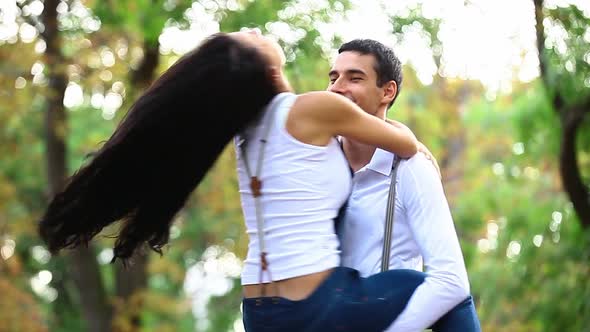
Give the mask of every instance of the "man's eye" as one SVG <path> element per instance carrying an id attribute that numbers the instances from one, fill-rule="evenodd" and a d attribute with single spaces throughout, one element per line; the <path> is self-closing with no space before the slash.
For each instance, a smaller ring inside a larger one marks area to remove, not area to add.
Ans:
<path id="1" fill-rule="evenodd" d="M 354 77 L 350 79 L 353 81 L 356 82 L 363 80 L 362 79 L 361 77 Z"/>

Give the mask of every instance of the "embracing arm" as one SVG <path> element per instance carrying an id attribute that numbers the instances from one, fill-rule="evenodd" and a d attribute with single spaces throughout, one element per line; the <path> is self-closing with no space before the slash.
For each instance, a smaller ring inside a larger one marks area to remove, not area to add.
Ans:
<path id="1" fill-rule="evenodd" d="M 386 332 L 402 331 L 407 332 L 422 331 L 430 326 L 458 304 L 467 298 L 470 293 L 468 278 L 463 257 L 451 214 L 441 182 L 435 170 L 423 154 L 419 154 L 406 162 L 405 168 L 398 174 L 400 181 L 400 196 L 413 235 L 423 257 L 427 278 L 415 291 L 403 312 L 394 322 Z"/>
<path id="2" fill-rule="evenodd" d="M 293 107 L 287 126 L 290 132 L 298 138 L 305 136 L 303 140 L 313 144 L 319 142 L 325 144 L 329 138 L 339 135 L 392 152 L 406 158 L 413 156 L 418 151 L 418 141 L 410 129 L 403 125 L 397 125 L 393 126 L 378 118 L 370 115 L 365 112 L 358 106 L 343 96 L 330 92 L 319 91 L 306 93 L 299 96 Z M 313 137 L 310 141 L 305 137 Z"/>
<path id="3" fill-rule="evenodd" d="M 440 178 L 442 178 L 441 171 L 436 159 L 432 153 L 430 151 L 422 142 L 418 142 L 418 152 L 420 152 L 424 154 L 431 162 L 436 169 L 438 174 Z M 398 121 L 386 118 L 385 121 L 391 125 L 395 126 L 399 128 L 407 128 L 405 125 Z"/>

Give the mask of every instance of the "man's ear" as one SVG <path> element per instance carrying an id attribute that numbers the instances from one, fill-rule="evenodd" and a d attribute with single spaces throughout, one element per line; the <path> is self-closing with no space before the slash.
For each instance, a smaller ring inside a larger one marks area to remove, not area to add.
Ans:
<path id="1" fill-rule="evenodd" d="M 391 80 L 391 81 L 385 83 L 383 87 L 384 96 L 383 97 L 382 102 L 388 104 L 396 97 L 398 89 L 397 84 L 395 81 Z"/>

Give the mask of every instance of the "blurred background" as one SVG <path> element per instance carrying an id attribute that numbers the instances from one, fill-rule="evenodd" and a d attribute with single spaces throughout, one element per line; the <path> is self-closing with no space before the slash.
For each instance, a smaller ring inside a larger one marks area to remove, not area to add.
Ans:
<path id="1" fill-rule="evenodd" d="M 82 163 L 85 157 L 107 139 L 130 105 L 152 81 L 182 55 L 211 33 L 257 27 L 279 41 L 288 55 L 287 73 L 297 92 L 326 89 L 331 59 L 340 43 L 358 37 L 377 39 L 393 48 L 405 64 L 403 90 L 388 116 L 406 122 L 438 158 L 484 331 L 590 331 L 590 1 L 555 0 L 403 0 L 389 1 L 365 0 L 256 0 L 1 0 L 0 9 L 0 331 L 96 331 L 242 331 L 239 276 L 247 242 L 242 224 L 233 150 L 228 148 L 177 218 L 170 243 L 163 257 L 151 253 L 137 258 L 129 271 L 110 263 L 114 229 L 107 229 L 91 246 L 52 257 L 38 238 L 34 227 L 48 199 Z"/>

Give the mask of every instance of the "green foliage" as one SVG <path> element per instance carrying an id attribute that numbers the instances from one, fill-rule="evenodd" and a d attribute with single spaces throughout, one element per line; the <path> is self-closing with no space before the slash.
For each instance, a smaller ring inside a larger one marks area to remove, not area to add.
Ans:
<path id="1" fill-rule="evenodd" d="M 407 13 L 401 16 L 393 16 L 390 21 L 392 25 L 392 32 L 402 39 L 404 34 L 410 27 L 416 27 L 422 29 L 428 36 L 431 42 L 431 46 L 440 45 L 440 41 L 438 38 L 438 33 L 440 28 L 441 20 L 437 18 L 426 18 L 423 14 L 422 4 L 418 3 L 408 8 Z"/>
<path id="2" fill-rule="evenodd" d="M 105 26 L 114 31 L 125 31 L 135 33 L 151 45 L 157 45 L 160 34 L 168 22 L 174 22 L 181 25 L 186 25 L 184 13 L 192 5 L 193 1 L 181 0 L 177 1 L 163 0 L 118 0 L 116 1 L 95 1 L 93 9 L 96 15 Z"/>
<path id="3" fill-rule="evenodd" d="M 547 62 L 547 87 L 551 99 L 556 94 L 562 96 L 566 105 L 587 104 L 590 99 L 590 44 L 588 40 L 590 33 L 590 17 L 585 16 L 584 12 L 575 6 L 571 5 L 566 7 L 557 7 L 546 11 L 547 18 L 544 22 L 544 28 L 547 35 L 543 55 Z M 590 131 L 590 111 L 587 110 L 578 131 L 577 144 L 578 157 L 581 171 L 585 183 L 590 183 Z M 567 117 L 566 113 L 559 116 Z"/>
<path id="4" fill-rule="evenodd" d="M 327 42 L 322 40 L 318 27 L 321 23 L 329 22 L 333 17 L 343 14 L 350 6 L 349 2 L 332 0 L 316 4 L 299 0 L 281 1 L 263 0 L 265 1 L 250 1 L 235 12 L 227 11 L 220 22 L 221 31 L 234 31 L 245 27 L 258 28 L 265 32 L 272 32 L 274 24 L 287 24 L 289 33 L 293 36 L 277 36 L 279 43 L 284 50 L 287 57 L 287 63 L 286 70 L 294 89 L 299 92 L 314 90 L 324 90 L 327 85 L 327 72 L 330 65 L 327 60 L 326 47 L 331 48 L 336 47 L 339 41 L 338 37 Z M 316 76 L 315 80 L 309 79 Z"/>
<path id="5" fill-rule="evenodd" d="M 548 37 L 545 44 L 547 57 L 550 65 L 548 69 L 549 84 L 551 89 L 555 89 L 564 96 L 567 103 L 575 103 L 590 97 L 590 44 L 587 39 L 590 27 L 590 17 L 586 17 L 583 11 L 573 5 L 566 7 L 558 7 L 548 11 L 548 16 L 544 24 Z"/>
<path id="6" fill-rule="evenodd" d="M 581 331 L 590 324 L 590 271 L 588 267 L 590 234 L 580 228 L 566 196 L 562 193 L 558 174 L 559 120 L 539 82 L 516 84 L 512 93 L 492 101 L 483 98 L 484 89 L 479 82 L 458 80 L 435 76 L 432 85 L 423 86 L 411 68 L 404 68 L 404 90 L 389 116 L 406 122 L 436 155 L 443 168 L 443 182 L 451 204 L 484 331 Z M 347 1 L 328 1 L 321 5 L 305 7 L 305 1 L 237 1 L 235 9 L 228 1 L 141 0 L 97 1 L 83 3 L 100 22 L 100 30 L 85 29 L 84 19 L 69 11 L 61 17 L 63 49 L 71 63 L 64 64 L 70 79 L 83 89 L 85 102 L 68 110 L 68 168 L 73 171 L 107 139 L 139 91 L 129 83 L 129 70 L 137 65 L 136 53 L 145 45 L 158 45 L 158 37 L 166 26 L 188 27 L 187 8 L 201 5 L 219 20 L 222 32 L 256 26 L 267 32 L 284 23 L 296 38 L 277 36 L 288 57 L 287 72 L 296 91 L 325 90 L 329 66 L 327 54 L 340 40 L 323 40 L 316 23 L 326 22 L 350 8 Z M 46 263 L 32 253 L 40 244 L 34 224 L 46 201 L 46 183 L 43 116 L 48 83 L 34 83 L 29 69 L 42 58 L 34 50 L 34 43 L 0 44 L 0 142 L 0 248 L 13 240 L 17 247 L 10 258 L 0 258 L 0 319 L 9 331 L 83 331 L 79 300 L 82 295 L 68 281 L 64 257 L 53 257 Z M 142 301 L 143 331 L 193 331 L 196 321 L 192 313 L 190 301 L 183 288 L 186 270 L 200 261 L 213 244 L 244 258 L 248 239 L 244 230 L 235 172 L 235 153 L 229 145 L 176 220 L 171 241 L 163 257 L 151 257 L 147 291 L 132 301 Z M 575 6 L 548 10 L 550 24 L 563 28 L 568 38 L 549 42 L 548 56 L 551 60 L 551 79 L 571 103 L 588 93 L 589 64 L 588 19 Z M 229 331 L 240 316 L 239 306 L 241 295 L 238 278 L 233 280 L 233 287 L 227 294 L 212 298 L 208 304 L 209 331 Z M 392 19 L 392 30 L 400 41 L 408 27 L 422 29 L 430 41 L 435 61 L 440 56 L 439 21 L 423 17 L 420 6 L 411 8 L 406 16 Z M 52 271 L 50 286 L 56 289 L 59 297 L 51 303 L 31 290 L 29 280 L 42 270 Z M 102 108 L 91 105 L 91 94 L 105 95 L 116 91 L 127 99 L 111 121 Z M 586 119 L 578 139 L 580 166 L 586 177 L 590 177 L 590 119 Z M 111 296 L 118 309 L 117 325 L 127 330 L 135 306 L 121 304 Z M 114 266 L 101 264 L 101 276 L 110 295 L 115 290 Z M 97 241 L 97 256 L 112 246 L 113 239 L 100 237 Z M 101 64 L 101 51 L 114 53 L 115 64 Z M 164 71 L 176 55 L 162 56 L 157 72 Z M 20 76 L 27 80 L 26 86 L 15 90 L 15 79 Z M 563 41 L 566 52 L 559 50 Z"/>
<path id="7" fill-rule="evenodd" d="M 584 12 L 575 6 L 571 5 L 566 7 L 557 7 L 546 11 L 547 19 L 543 22 L 546 36 L 545 48 L 542 54 L 547 63 L 547 80 L 546 85 L 550 99 L 557 95 L 562 96 L 565 106 L 590 104 L 590 45 L 588 41 L 590 34 L 590 17 L 585 16 Z M 590 110 L 586 109 L 579 128 L 577 138 L 577 146 L 579 166 L 584 182 L 590 185 L 590 139 Z M 566 119 L 570 114 L 557 114 Z"/>
<path id="8" fill-rule="evenodd" d="M 483 93 L 476 83 L 436 78 L 431 86 L 423 87 L 411 71 L 405 70 L 405 87 L 391 115 L 408 123 L 442 161 L 446 192 L 450 199 L 466 262 L 483 329 L 491 331 L 581 331 L 589 324 L 590 310 L 588 279 L 590 272 L 587 266 L 590 244 L 590 233 L 582 229 L 560 184 L 558 168 L 560 121 L 539 81 L 515 85 L 512 93 L 492 101 L 481 98 Z M 583 44 L 583 37 L 590 25 L 577 8 L 559 8 L 551 12 L 557 22 L 566 22 L 577 27 L 567 26 L 566 51 L 559 53 L 552 47 L 548 53 L 552 60 L 550 68 L 556 88 L 569 98 L 566 102 L 573 103 L 586 93 L 588 43 Z M 417 7 L 406 16 L 392 18 L 393 30 L 401 41 L 406 27 L 422 28 L 432 38 L 438 30 L 438 22 L 425 22 Z M 588 154 L 589 130 L 582 129 L 577 140 L 581 171 L 588 176 Z M 575 60 L 581 65 L 580 72 L 567 71 L 566 62 Z M 436 39 L 430 45 L 436 47 Z M 449 164 L 448 155 L 453 159 Z"/>
<path id="9" fill-rule="evenodd" d="M 260 28 L 265 26 L 268 22 L 272 22 L 278 20 L 278 13 L 284 6 L 293 1 L 282 1 L 263 0 L 259 1 L 242 1 L 244 7 L 234 12 L 227 12 L 220 21 L 220 31 L 236 31 L 245 27 L 253 28 L 258 27 Z"/>
<path id="10" fill-rule="evenodd" d="M 556 154 L 559 127 L 553 111 L 536 83 L 524 90 L 499 99 L 492 106 L 485 101 L 475 105 L 465 119 L 469 127 L 468 141 L 477 146 L 477 153 L 467 156 L 464 182 L 462 191 L 455 200 L 453 211 L 459 230 L 465 229 L 470 239 L 467 244 L 463 236 L 463 248 L 470 248 L 466 256 L 473 292 L 476 298 L 484 330 L 537 331 L 576 331 L 587 325 L 590 312 L 587 300 L 590 289 L 585 281 L 590 274 L 587 265 L 590 232 L 582 230 L 569 202 L 559 186 Z M 556 298 L 572 299 L 560 303 Z"/>

